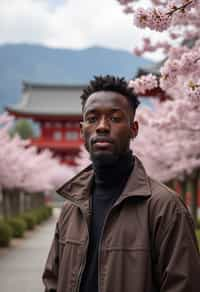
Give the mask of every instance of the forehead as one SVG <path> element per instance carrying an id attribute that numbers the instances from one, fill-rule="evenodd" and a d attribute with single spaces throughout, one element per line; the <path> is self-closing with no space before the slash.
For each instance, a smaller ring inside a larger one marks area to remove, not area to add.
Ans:
<path id="1" fill-rule="evenodd" d="M 119 109 L 124 110 L 128 110 L 129 108 L 129 104 L 126 97 L 119 93 L 118 93 L 111 91 L 99 91 L 90 95 L 87 100 L 84 107 L 84 111 L 85 113 L 91 110 L 109 110 L 118 108 Z"/>

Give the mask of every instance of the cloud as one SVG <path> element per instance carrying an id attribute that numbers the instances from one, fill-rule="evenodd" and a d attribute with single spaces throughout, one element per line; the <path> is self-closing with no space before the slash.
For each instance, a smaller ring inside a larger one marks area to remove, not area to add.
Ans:
<path id="1" fill-rule="evenodd" d="M 48 8 L 48 9 L 52 10 L 56 10 L 57 8 L 57 7 L 65 5 L 68 1 L 69 0 L 36 0 L 34 1 L 43 2 Z"/>
<path id="2" fill-rule="evenodd" d="M 1 0 L 0 7 L 0 28 L 1 26 L 0 34 L 0 43 L 11 42 L 44 42 L 51 36 L 53 32 L 48 26 L 51 15 L 47 8 L 45 3 L 41 3 L 40 1 L 22 0 Z"/>
<path id="3" fill-rule="evenodd" d="M 21 42 L 34 43 L 40 43 L 44 45 L 56 47 L 81 48 L 97 45 L 107 47 L 118 48 L 130 50 L 137 44 L 141 42 L 143 34 L 149 35 L 148 31 L 144 32 L 132 26 L 132 16 L 128 16 L 123 14 L 116 0 L 37 0 L 1 0 L 0 5 L 0 43 L 10 42 L 11 43 Z M 153 32 L 150 37 L 154 37 Z"/>

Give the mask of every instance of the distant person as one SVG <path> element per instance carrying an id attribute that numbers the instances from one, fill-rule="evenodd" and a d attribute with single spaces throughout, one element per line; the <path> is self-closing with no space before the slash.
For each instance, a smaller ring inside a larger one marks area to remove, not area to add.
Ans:
<path id="1" fill-rule="evenodd" d="M 82 104 L 83 121 L 81 125 L 81 131 L 86 148 L 90 155 L 92 164 L 81 172 L 59 189 L 58 193 L 67 198 L 57 224 L 55 234 L 44 271 L 43 278 L 46 292 L 200 292 L 200 258 L 192 219 L 186 207 L 175 193 L 162 184 L 152 179 L 147 175 L 141 162 L 130 150 L 130 140 L 136 138 L 138 131 L 138 123 L 134 119 L 136 109 L 139 103 L 137 98 L 133 93 L 124 79 L 108 75 L 104 77 L 100 76 L 92 80 L 81 96 Z"/>

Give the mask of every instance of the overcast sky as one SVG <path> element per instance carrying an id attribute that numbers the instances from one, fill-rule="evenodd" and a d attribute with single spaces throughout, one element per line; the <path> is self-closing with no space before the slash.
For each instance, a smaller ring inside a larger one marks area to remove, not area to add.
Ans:
<path id="1" fill-rule="evenodd" d="M 158 38 L 155 34 L 149 31 L 144 31 L 134 27 L 132 24 L 132 15 L 128 16 L 122 13 L 122 8 L 118 4 L 116 0 L 0 0 L 0 44 L 9 43 L 17 43 L 21 42 L 43 44 L 51 47 L 78 48 L 83 48 L 96 45 L 100 46 L 123 49 L 131 51 L 136 45 L 140 44 L 144 33 L 154 39 Z"/>

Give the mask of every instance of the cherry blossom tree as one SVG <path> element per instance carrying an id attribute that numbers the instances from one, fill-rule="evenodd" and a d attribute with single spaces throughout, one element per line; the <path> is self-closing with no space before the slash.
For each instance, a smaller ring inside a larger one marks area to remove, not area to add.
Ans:
<path id="1" fill-rule="evenodd" d="M 175 44 L 166 41 L 155 44 L 152 44 L 150 38 L 145 38 L 143 49 L 136 48 L 135 53 L 140 54 L 147 51 L 152 52 L 160 48 L 164 49 L 166 56 L 166 60 L 160 70 L 161 77 L 156 81 L 155 76 L 141 77 L 140 81 L 136 80 L 130 84 L 138 93 L 140 88 L 142 94 L 147 90 L 159 87 L 168 95 L 175 99 L 179 98 L 183 99 L 184 98 L 189 99 L 192 103 L 199 104 L 200 100 L 200 80 L 199 76 L 200 70 L 199 46 L 200 42 L 199 40 L 200 34 L 199 28 L 200 22 L 200 0 L 158 0 L 146 1 L 149 3 L 149 7 L 138 7 L 138 5 L 141 1 L 118 0 L 119 3 L 125 7 L 125 12 L 132 13 L 134 17 L 134 24 L 139 28 L 147 28 L 159 32 L 168 31 L 168 38 L 176 40 Z"/>
<path id="2" fill-rule="evenodd" d="M 6 114 L 0 115 L 0 188 L 3 193 L 7 192 L 15 194 L 16 197 L 20 190 L 21 191 L 32 193 L 42 192 L 45 193 L 53 192 L 66 181 L 73 176 L 74 172 L 69 166 L 61 165 L 59 161 L 53 157 L 51 151 L 45 150 L 39 153 L 36 147 L 30 145 L 30 141 L 26 140 L 23 140 L 17 135 L 11 138 L 9 134 L 9 130 L 12 125 L 13 118 Z"/>
<path id="3" fill-rule="evenodd" d="M 75 162 L 77 165 L 75 169 L 76 172 L 80 171 L 86 167 L 90 164 L 91 164 L 91 159 L 90 161 L 89 155 L 83 144 L 80 149 L 79 155 L 78 156 L 75 160 Z"/>
<path id="4" fill-rule="evenodd" d="M 160 33 L 166 31 L 166 41 L 160 41 L 157 43 L 152 43 L 150 38 L 145 38 L 143 42 L 143 46 L 135 49 L 135 53 L 139 55 L 148 52 L 154 52 L 155 50 L 162 49 L 165 55 L 165 60 L 160 69 L 160 77 L 150 74 L 130 81 L 130 85 L 137 94 L 147 95 L 152 91 L 160 90 L 171 99 L 161 104 L 155 100 L 153 111 L 143 110 L 138 114 L 141 126 L 140 135 L 133 145 L 133 149 L 140 155 L 149 172 L 156 178 L 164 182 L 177 177 L 182 182 L 182 191 L 184 188 L 184 183 L 186 178 L 191 181 L 192 201 L 191 207 L 195 221 L 197 216 L 196 214 L 198 186 L 198 181 L 200 165 L 200 128 L 199 124 L 200 108 L 200 35 L 199 27 L 200 21 L 200 0 L 156 0 L 146 1 L 146 5 L 142 7 L 142 1 L 126 0 L 117 0 L 123 7 L 125 13 L 133 14 L 134 23 L 138 28 L 154 30 Z"/>
<path id="5" fill-rule="evenodd" d="M 164 103 L 158 103 L 153 110 L 142 107 L 138 109 L 136 119 L 138 119 L 140 127 L 139 135 L 132 145 L 133 150 L 142 160 L 149 174 L 153 177 L 163 182 L 168 182 L 176 178 L 180 183 L 182 195 L 185 200 L 186 193 L 186 181 L 190 180 L 190 186 L 194 188 L 191 198 L 191 211 L 196 221 L 197 214 L 198 177 L 200 166 L 200 138 L 198 126 L 198 111 L 187 111 L 181 115 L 181 111 L 176 115 L 169 119 L 167 117 L 171 112 L 171 108 L 177 105 L 176 102 L 169 101 Z"/>

